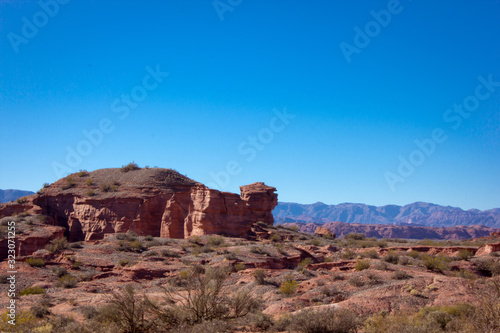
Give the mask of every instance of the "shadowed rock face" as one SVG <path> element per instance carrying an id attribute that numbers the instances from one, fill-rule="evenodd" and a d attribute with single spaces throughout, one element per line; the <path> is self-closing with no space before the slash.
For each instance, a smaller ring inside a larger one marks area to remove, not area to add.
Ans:
<path id="1" fill-rule="evenodd" d="M 52 217 L 54 224 L 65 227 L 70 241 L 92 240 L 101 239 L 107 234 L 131 230 L 140 235 L 149 235 L 157 237 L 184 238 L 194 235 L 219 234 L 237 237 L 245 237 L 254 222 L 261 221 L 271 226 L 274 222 L 272 212 L 277 203 L 276 189 L 259 182 L 240 187 L 241 195 L 211 189 L 169 169 L 152 168 L 123 172 L 118 169 L 100 169 L 83 176 L 73 174 L 54 183 L 33 199 L 33 204 L 40 207 L 43 215 Z"/>

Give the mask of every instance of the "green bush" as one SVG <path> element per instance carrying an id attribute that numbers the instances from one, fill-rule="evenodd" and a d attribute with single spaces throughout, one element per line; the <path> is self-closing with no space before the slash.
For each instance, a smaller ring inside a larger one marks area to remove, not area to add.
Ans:
<path id="1" fill-rule="evenodd" d="M 280 235 L 276 233 L 272 233 L 269 238 L 272 242 L 280 242 L 282 239 Z"/>
<path id="2" fill-rule="evenodd" d="M 292 317 L 288 327 L 289 331 L 295 332 L 312 333 L 356 333 L 361 325 L 360 321 L 354 313 L 346 309 L 323 308 L 321 309 L 306 309 L 301 311 Z"/>
<path id="3" fill-rule="evenodd" d="M 43 294 L 46 292 L 44 288 L 38 287 L 28 287 L 28 288 L 21 290 L 19 293 L 20 296 L 30 295 Z"/>
<path id="4" fill-rule="evenodd" d="M 44 267 L 45 265 L 45 261 L 41 258 L 29 258 L 25 261 L 32 267 Z"/>
<path id="5" fill-rule="evenodd" d="M 457 257 L 460 260 L 468 260 L 474 256 L 474 253 L 472 251 L 463 249 L 458 252 Z"/>
<path id="6" fill-rule="evenodd" d="M 294 280 L 293 280 L 289 277 L 287 277 L 280 286 L 279 289 L 280 293 L 288 296 L 296 293 L 298 285 L 298 282 Z"/>
<path id="7" fill-rule="evenodd" d="M 364 240 L 366 237 L 366 235 L 362 233 L 350 233 L 345 236 L 344 235 L 344 239 L 360 241 L 358 240 Z"/>
<path id="8" fill-rule="evenodd" d="M 77 175 L 80 177 L 85 177 L 89 175 L 89 173 L 85 170 L 80 170 Z"/>
<path id="9" fill-rule="evenodd" d="M 71 275 L 67 274 L 61 277 L 60 277 L 56 283 L 56 286 L 66 288 L 72 288 L 76 286 L 78 281 L 77 282 L 77 278 Z"/>
<path id="10" fill-rule="evenodd" d="M 117 192 L 118 188 L 118 185 L 113 183 L 105 183 L 101 184 L 100 188 L 102 192 Z"/>
<path id="11" fill-rule="evenodd" d="M 368 251 L 363 254 L 364 257 L 374 259 L 378 259 L 379 257 L 379 256 L 377 251 L 372 249 Z"/>
<path id="12" fill-rule="evenodd" d="M 50 243 L 45 246 L 45 249 L 48 251 L 52 253 L 56 253 L 64 250 L 68 248 L 69 246 L 68 242 L 66 238 L 58 238 L 50 241 Z"/>
<path id="13" fill-rule="evenodd" d="M 123 172 L 127 172 L 137 170 L 141 169 L 140 168 L 135 162 L 132 162 L 126 165 L 122 166 L 121 171 Z"/>
<path id="14" fill-rule="evenodd" d="M 426 268 L 433 271 L 442 272 L 449 270 L 449 263 L 451 259 L 439 255 L 437 256 L 425 255 L 421 258 L 423 258 L 423 263 Z"/>
<path id="15" fill-rule="evenodd" d="M 360 287 L 364 285 L 364 283 L 360 277 L 355 276 L 355 277 L 350 278 L 348 281 L 349 284 L 356 287 Z"/>
<path id="16" fill-rule="evenodd" d="M 252 276 L 254 277 L 256 282 L 258 285 L 262 285 L 266 284 L 266 279 L 265 281 L 266 276 L 266 272 L 264 270 L 260 269 L 256 269 L 256 270 L 252 272 Z"/>
<path id="17" fill-rule="evenodd" d="M 70 176 L 69 175 L 66 179 L 66 183 L 63 185 L 62 189 L 65 190 L 69 189 L 75 186 L 76 184 L 75 179 Z"/>
<path id="18" fill-rule="evenodd" d="M 383 258 L 383 260 L 389 263 L 394 264 L 398 264 L 399 260 L 399 253 L 398 253 L 394 251 L 388 251 L 386 255 Z"/>
<path id="19" fill-rule="evenodd" d="M 370 268 L 370 261 L 365 259 L 366 260 L 357 260 L 357 261 L 355 265 L 355 270 L 360 271 L 365 270 L 369 268 Z"/>

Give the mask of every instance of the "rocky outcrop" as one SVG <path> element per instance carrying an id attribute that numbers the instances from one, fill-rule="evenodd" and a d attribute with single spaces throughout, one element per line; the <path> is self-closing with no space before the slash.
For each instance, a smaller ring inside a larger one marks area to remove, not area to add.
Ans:
<path id="1" fill-rule="evenodd" d="M 323 227 L 317 227 L 314 231 L 314 235 L 317 236 L 319 236 L 330 239 L 335 239 L 336 237 L 337 236 L 328 229 Z"/>
<path id="2" fill-rule="evenodd" d="M 259 182 L 240 187 L 241 195 L 211 189 L 169 169 L 152 168 L 124 172 L 119 169 L 103 169 L 88 173 L 73 174 L 50 185 L 32 200 L 35 206 L 39 206 L 43 215 L 51 217 L 56 225 L 67 228 L 66 235 L 70 241 L 93 240 L 102 239 L 106 234 L 133 231 L 140 235 L 149 235 L 157 237 L 184 238 L 194 235 L 217 234 L 239 237 L 246 236 L 254 222 L 261 221 L 271 226 L 274 222 L 272 212 L 277 203 L 276 189 Z"/>
<path id="3" fill-rule="evenodd" d="M 45 247 L 51 240 L 64 237 L 65 228 L 56 226 L 38 226 L 37 228 L 30 231 L 29 233 L 17 234 L 14 244 L 15 244 L 16 256 L 25 256 L 30 255 L 34 252 Z M 8 255 L 9 240 L 6 238 L 0 240 L 0 259 L 5 259 Z"/>
<path id="4" fill-rule="evenodd" d="M 487 255 L 493 253 L 491 252 L 496 252 L 500 251 L 500 243 L 495 243 L 493 244 L 485 244 L 484 246 L 480 247 L 476 253 L 477 256 L 483 255 Z"/>

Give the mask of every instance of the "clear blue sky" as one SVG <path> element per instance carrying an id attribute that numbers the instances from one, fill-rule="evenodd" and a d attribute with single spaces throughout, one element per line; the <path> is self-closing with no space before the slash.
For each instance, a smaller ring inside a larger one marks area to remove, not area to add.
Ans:
<path id="1" fill-rule="evenodd" d="M 352 202 L 380 205 L 422 201 L 465 208 L 489 209 L 500 206 L 500 2 L 496 0 L 472 1 L 332 1 L 328 0 L 308 1 L 219 0 L 214 7 L 213 1 L 73 1 L 55 6 L 53 0 L 0 2 L 0 83 L 1 141 L 0 189 L 14 188 L 37 191 L 43 183 L 57 180 L 61 172 L 121 166 L 131 161 L 144 165 L 174 168 L 196 180 L 227 191 L 239 192 L 238 186 L 258 181 L 277 187 L 280 201 L 337 203 Z M 441 130 L 437 143 L 427 145 L 427 155 L 414 141 L 428 142 L 436 128 Z M 471 112 L 453 111 L 453 105 L 466 103 Z M 67 161 L 68 149 L 80 155 Z M 92 143 L 85 137 L 84 130 L 94 134 Z M 399 166 L 412 158 L 416 166 Z M 478 77 L 494 82 L 483 85 Z"/>

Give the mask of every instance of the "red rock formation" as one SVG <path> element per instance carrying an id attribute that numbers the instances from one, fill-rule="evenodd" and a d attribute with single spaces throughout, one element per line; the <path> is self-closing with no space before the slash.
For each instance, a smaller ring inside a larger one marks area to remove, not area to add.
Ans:
<path id="1" fill-rule="evenodd" d="M 328 229 L 323 227 L 318 227 L 314 230 L 314 235 L 324 237 L 330 239 L 335 239 L 336 237 L 337 236 Z"/>
<path id="2" fill-rule="evenodd" d="M 493 252 L 497 252 L 500 251 L 500 243 L 495 243 L 493 244 L 486 244 L 478 249 L 476 253 L 476 256 L 485 255 L 487 255 Z"/>
<path id="3" fill-rule="evenodd" d="M 240 237 L 246 236 L 254 222 L 261 221 L 269 225 L 273 224 L 272 210 L 277 204 L 276 188 L 267 186 L 263 183 L 255 183 L 240 187 L 241 195 L 214 190 L 183 176 L 172 170 L 154 168 L 123 172 L 118 169 L 100 169 L 83 176 L 74 174 L 60 180 L 46 188 L 33 199 L 34 204 L 40 207 L 43 214 L 52 217 L 57 225 L 67 228 L 70 241 L 91 240 L 101 239 L 107 234 L 131 230 L 140 235 L 151 235 L 157 237 L 186 238 L 192 235 L 219 234 Z"/>
<path id="4" fill-rule="evenodd" d="M 15 241 L 16 256 L 25 256 L 30 255 L 34 252 L 45 247 L 51 240 L 64 237 L 65 228 L 54 226 L 37 226 L 37 228 L 33 230 L 28 234 L 17 234 Z M 7 258 L 8 250 L 8 239 L 4 239 L 0 240 L 0 259 L 4 259 Z"/>

